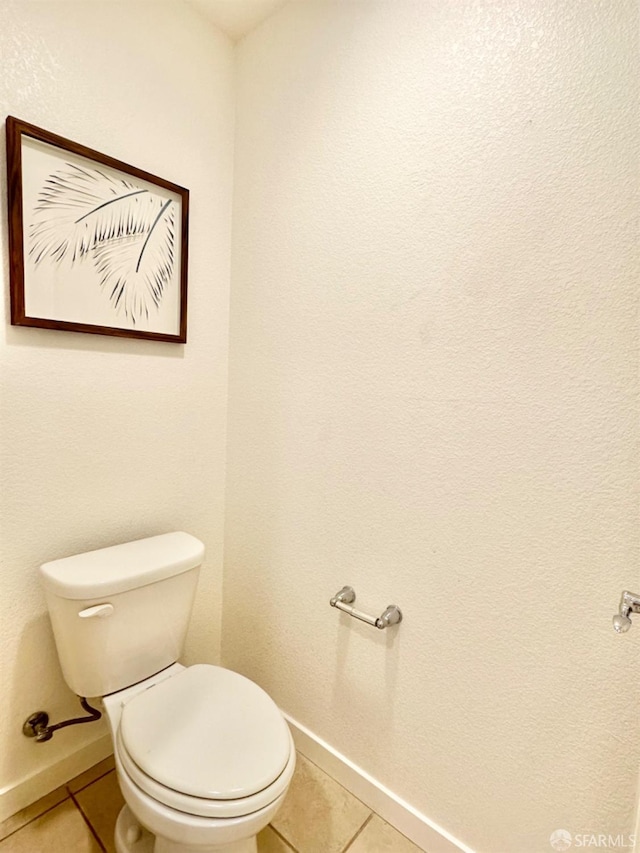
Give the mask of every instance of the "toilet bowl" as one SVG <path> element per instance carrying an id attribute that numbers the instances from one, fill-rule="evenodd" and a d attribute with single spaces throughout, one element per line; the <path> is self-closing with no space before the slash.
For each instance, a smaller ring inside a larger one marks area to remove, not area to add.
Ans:
<path id="1" fill-rule="evenodd" d="M 285 796 L 295 768 L 295 751 L 290 731 L 280 710 L 264 690 L 240 674 L 207 663 L 185 667 L 176 660 L 183 643 L 204 548 L 199 541 L 185 533 L 172 533 L 52 562 L 40 567 L 65 680 L 81 696 L 101 696 L 113 743 L 117 777 L 126 804 L 118 818 L 114 840 L 118 853 L 257 853 L 257 835 L 275 815 Z"/>
<path id="2" fill-rule="evenodd" d="M 131 853 L 144 849 L 145 830 L 162 839 L 164 844 L 149 849 L 174 853 L 218 851 L 222 853 L 255 853 L 257 833 L 266 826 L 281 805 L 295 767 L 295 751 L 291 735 L 279 709 L 261 688 L 237 673 L 211 665 L 184 666 L 176 664 L 137 685 L 102 698 L 113 741 L 118 781 L 130 812 L 125 833 L 116 834 L 117 853 Z"/>

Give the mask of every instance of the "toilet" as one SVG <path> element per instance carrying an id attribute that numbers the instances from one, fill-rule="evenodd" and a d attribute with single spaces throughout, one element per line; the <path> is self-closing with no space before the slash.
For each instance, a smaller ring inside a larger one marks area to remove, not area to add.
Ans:
<path id="1" fill-rule="evenodd" d="M 256 835 L 273 819 L 285 796 L 295 767 L 295 751 L 290 731 L 280 710 L 264 690 L 242 675 L 214 665 L 198 664 L 186 667 L 179 663 L 204 553 L 203 543 L 186 532 L 173 532 L 45 563 L 40 570 L 63 675 L 70 688 L 81 697 L 101 697 L 113 742 L 116 771 L 125 804 L 116 821 L 115 842 L 117 853 L 257 853 Z"/>

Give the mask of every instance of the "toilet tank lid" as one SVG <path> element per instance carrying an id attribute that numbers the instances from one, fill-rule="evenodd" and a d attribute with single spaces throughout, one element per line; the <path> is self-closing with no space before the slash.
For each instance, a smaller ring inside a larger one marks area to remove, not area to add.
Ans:
<path id="1" fill-rule="evenodd" d="M 185 532 L 172 532 L 80 554 L 45 563 L 40 568 L 42 583 L 48 591 L 63 598 L 79 600 L 97 598 L 123 592 L 180 574 L 201 565 L 204 557 L 204 544 L 195 537 Z"/>

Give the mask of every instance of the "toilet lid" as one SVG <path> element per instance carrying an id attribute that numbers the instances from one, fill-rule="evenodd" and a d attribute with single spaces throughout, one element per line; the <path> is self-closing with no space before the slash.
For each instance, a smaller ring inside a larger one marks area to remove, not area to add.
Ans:
<path id="1" fill-rule="evenodd" d="M 290 757 L 291 748 L 289 731 L 280 711 L 268 694 L 247 678 L 223 668 L 210 665 L 194 665 L 137 695 L 124 706 L 120 723 L 121 740 L 129 756 L 145 774 L 168 788 L 195 797 L 217 800 L 237 799 L 250 796 L 270 785 L 282 772 Z"/>

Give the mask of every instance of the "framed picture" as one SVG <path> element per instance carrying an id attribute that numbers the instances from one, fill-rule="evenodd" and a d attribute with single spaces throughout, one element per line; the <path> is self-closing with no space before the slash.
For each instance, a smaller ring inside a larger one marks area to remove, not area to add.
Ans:
<path id="1" fill-rule="evenodd" d="M 11 306 L 11 323 L 15 325 L 186 343 L 187 319 L 188 190 L 98 152 L 10 116 L 6 121 L 8 184 Z"/>

